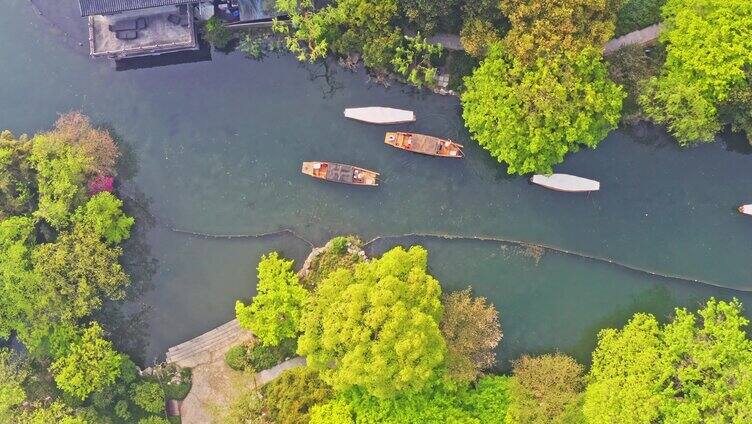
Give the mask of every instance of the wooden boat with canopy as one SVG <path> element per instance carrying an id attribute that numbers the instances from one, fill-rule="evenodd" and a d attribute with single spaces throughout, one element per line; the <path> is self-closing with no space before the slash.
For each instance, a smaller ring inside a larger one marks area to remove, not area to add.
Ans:
<path id="1" fill-rule="evenodd" d="M 453 141 L 425 135 L 402 132 L 387 132 L 385 136 L 385 143 L 392 146 L 400 149 L 432 156 L 457 158 L 461 158 L 465 155 L 462 151 L 463 146 Z"/>
<path id="2" fill-rule="evenodd" d="M 748 205 L 743 205 L 738 208 L 739 212 L 743 214 L 750 215 L 752 216 L 752 204 L 746 204 Z"/>
<path id="3" fill-rule="evenodd" d="M 378 186 L 378 179 L 379 173 L 359 167 L 329 162 L 323 162 L 314 161 L 310 162 L 303 162 L 301 171 L 302 173 L 318 179 L 335 182 L 354 185 L 373 186 Z"/>

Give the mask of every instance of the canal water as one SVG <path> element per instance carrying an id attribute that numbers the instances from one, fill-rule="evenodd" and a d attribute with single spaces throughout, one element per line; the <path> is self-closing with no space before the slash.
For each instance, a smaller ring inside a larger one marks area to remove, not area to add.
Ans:
<path id="1" fill-rule="evenodd" d="M 615 130 L 598 148 L 571 155 L 555 170 L 601 180 L 602 190 L 587 196 L 552 192 L 529 184 L 525 178 L 510 175 L 471 140 L 463 127 L 458 99 L 417 93 L 398 84 L 387 88 L 370 84 L 363 72 L 350 73 L 334 66 L 302 65 L 287 54 L 252 62 L 238 53 L 214 53 L 211 61 L 116 72 L 106 61 L 91 60 L 82 41 L 86 21 L 75 18 L 75 0 L 60 1 L 38 15 L 27 0 L 8 0 L 0 17 L 0 127 L 19 133 L 47 129 L 59 113 L 78 108 L 114 132 L 126 152 L 120 184 L 139 225 L 127 252 L 135 277 L 134 298 L 128 310 L 145 310 L 139 330 L 146 344 L 138 357 L 149 364 L 169 347 L 233 318 L 234 300 L 254 295 L 256 264 L 261 254 L 275 249 L 300 262 L 310 249 L 303 241 L 285 235 L 262 239 L 202 239 L 174 232 L 170 228 L 217 234 L 256 234 L 288 228 L 317 244 L 337 234 L 358 234 L 363 238 L 416 232 L 505 238 L 556 246 L 650 270 L 709 282 L 705 284 L 658 277 L 598 261 L 547 251 L 541 256 L 516 246 L 487 242 L 405 238 L 374 243 L 375 253 L 397 244 L 422 243 L 430 249 L 430 269 L 447 291 L 472 286 L 476 294 L 486 296 L 500 311 L 505 336 L 498 354 L 502 370 L 519 354 L 560 350 L 587 362 L 599 328 L 622 325 L 636 311 L 651 312 L 666 320 L 675 305 L 695 308 L 708 297 L 740 298 L 752 307 L 752 220 L 735 212 L 739 204 L 752 202 L 752 151 L 739 136 L 725 134 L 715 143 L 682 150 L 660 128 L 644 127 Z M 415 110 L 418 123 L 393 127 L 453 138 L 465 144 L 467 157 L 461 161 L 419 157 L 383 145 L 384 128 L 348 121 L 341 114 L 346 106 L 386 105 Z M 383 184 L 375 190 L 322 183 L 300 175 L 301 161 L 324 160 L 355 164 L 382 172 Z"/>

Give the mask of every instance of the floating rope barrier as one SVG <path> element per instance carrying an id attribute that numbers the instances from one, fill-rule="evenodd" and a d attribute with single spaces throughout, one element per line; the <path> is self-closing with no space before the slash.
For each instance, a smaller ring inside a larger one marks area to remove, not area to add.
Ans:
<path id="1" fill-rule="evenodd" d="M 610 258 L 567 249 L 557 246 L 548 244 L 527 242 L 520 240 L 491 236 L 480 236 L 460 235 L 436 233 L 407 233 L 396 235 L 383 235 L 375 237 L 365 243 L 363 247 L 365 248 L 372 244 L 382 240 L 406 238 L 424 238 L 454 241 L 476 241 L 509 244 L 515 245 L 521 247 L 534 247 L 557 253 L 594 261 L 606 263 L 629 270 L 657 277 L 682 281 L 703 284 L 719 288 L 744 292 L 752 292 L 752 289 L 748 289 L 732 288 L 724 284 L 716 282 L 694 278 L 678 274 L 668 273 L 657 271 L 623 262 Z"/>
<path id="2" fill-rule="evenodd" d="M 191 231 L 174 228 L 170 228 L 171 231 L 177 233 L 199 238 L 222 239 L 228 240 L 235 239 L 260 239 L 283 235 L 288 235 L 305 243 L 313 249 L 315 247 L 314 243 L 301 236 L 291 229 L 282 229 L 270 232 L 255 234 L 214 234 Z"/>
<path id="3" fill-rule="evenodd" d="M 657 271 L 623 262 L 610 258 L 568 249 L 549 244 L 528 242 L 514 239 L 492 236 L 479 236 L 436 233 L 406 233 L 402 234 L 376 236 L 363 244 L 364 249 L 379 241 L 410 238 L 422 238 L 452 241 L 476 241 L 515 245 L 519 247 L 531 247 L 588 260 L 605 263 L 628 270 L 656 277 L 694 283 L 702 284 L 719 288 L 744 292 L 752 292 L 752 289 L 731 288 L 721 283 L 676 274 Z M 288 228 L 270 232 L 255 234 L 214 234 L 191 231 L 174 228 L 169 229 L 174 232 L 200 238 L 223 239 L 259 239 L 283 235 L 288 235 L 305 243 L 313 249 L 315 244 L 292 230 Z"/>

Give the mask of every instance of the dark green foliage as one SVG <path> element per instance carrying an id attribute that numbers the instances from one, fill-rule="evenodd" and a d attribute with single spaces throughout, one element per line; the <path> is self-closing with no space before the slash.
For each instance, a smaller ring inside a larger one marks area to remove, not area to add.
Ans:
<path id="1" fill-rule="evenodd" d="M 259 371 L 270 368 L 293 356 L 297 347 L 297 339 L 283 339 L 278 346 L 266 346 L 261 344 L 257 344 L 248 350 L 247 357 L 248 363 L 251 369 Z"/>
<path id="2" fill-rule="evenodd" d="M 660 44 L 648 46 L 641 46 L 637 45 L 627 46 L 613 53 L 606 57 L 610 78 L 616 83 L 622 86 L 627 94 L 623 104 L 622 121 L 633 122 L 642 118 L 643 116 L 638 100 L 643 92 L 644 86 L 648 79 L 658 74 L 660 68 L 665 60 L 665 48 Z"/>
<path id="3" fill-rule="evenodd" d="M 241 39 L 238 49 L 247 57 L 256 60 L 261 60 L 264 55 L 264 49 L 261 41 L 249 34 L 245 34 Z"/>
<path id="4" fill-rule="evenodd" d="M 247 349 L 245 345 L 237 345 L 229 349 L 225 355 L 225 361 L 228 366 L 232 369 L 238 371 L 243 371 L 248 366 L 247 355 Z"/>
<path id="5" fill-rule="evenodd" d="M 726 100 L 719 104 L 719 115 L 724 122 L 730 123 L 733 131 L 738 132 L 745 132 L 749 144 L 752 145 L 752 69 L 747 71 L 747 83 L 740 84 L 734 87 Z"/>
<path id="6" fill-rule="evenodd" d="M 330 241 L 331 245 L 331 252 L 337 255 L 342 255 L 346 253 L 348 248 L 348 238 L 341 236 L 336 237 Z"/>
<path id="7" fill-rule="evenodd" d="M 232 39 L 232 32 L 226 27 L 222 23 L 216 16 L 212 16 L 205 24 L 203 33 L 204 39 L 218 49 L 222 49 L 226 48 Z"/>
<path id="8" fill-rule="evenodd" d="M 661 21 L 661 7 L 665 4 L 666 0 L 622 0 L 617 18 L 616 27 L 616 36 L 620 36 L 636 30 L 641 29 Z"/>
<path id="9" fill-rule="evenodd" d="M 151 413 L 160 413 L 164 411 L 165 405 L 165 395 L 164 391 L 159 383 L 147 381 L 136 384 L 133 390 L 133 402 L 144 410 Z"/>
<path id="10" fill-rule="evenodd" d="M 283 339 L 278 346 L 270 346 L 259 343 L 251 343 L 238 345 L 231 348 L 225 355 L 225 361 L 230 368 L 239 371 L 247 371 L 256 372 L 273 367 L 294 355 L 296 348 L 296 339 L 291 338 L 287 339 Z"/>
<path id="11" fill-rule="evenodd" d="M 128 402 L 124 400 L 120 400 L 115 403 L 114 411 L 116 416 L 124 421 L 129 421 L 131 417 Z"/>
<path id="12" fill-rule="evenodd" d="M 165 397 L 168 399 L 182 400 L 186 397 L 190 390 L 192 385 L 192 373 L 190 368 L 182 368 L 172 365 L 168 365 L 157 373 L 159 379 L 165 392 Z"/>
<path id="13" fill-rule="evenodd" d="M 447 55 L 446 64 L 447 71 L 450 76 L 449 84 L 448 88 L 460 94 L 465 88 L 464 81 L 465 77 L 471 75 L 474 69 L 478 66 L 479 62 L 467 53 L 460 51 L 447 51 L 446 54 Z"/>
<path id="14" fill-rule="evenodd" d="M 27 139 L 17 141 L 9 131 L 4 131 L 0 136 L 0 220 L 13 215 L 23 215 L 31 213 L 36 208 L 36 173 L 30 165 L 29 159 L 31 144 Z"/>
<path id="15" fill-rule="evenodd" d="M 308 423 L 310 410 L 314 405 L 326 402 L 331 396 L 331 390 L 318 376 L 318 372 L 306 367 L 298 367 L 286 371 L 263 388 L 264 402 L 268 410 L 268 415 L 274 422 L 283 423 Z"/>
<path id="16" fill-rule="evenodd" d="M 461 0 L 399 0 L 400 13 L 419 30 L 429 35 L 435 33 L 441 27 L 451 27 L 451 17 L 456 16 L 456 12 L 462 2 Z"/>

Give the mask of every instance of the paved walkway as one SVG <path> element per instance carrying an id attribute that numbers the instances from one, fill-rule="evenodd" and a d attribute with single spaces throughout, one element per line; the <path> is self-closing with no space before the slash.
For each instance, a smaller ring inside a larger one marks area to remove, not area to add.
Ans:
<path id="1" fill-rule="evenodd" d="M 616 51 L 626 46 L 635 44 L 642 45 L 657 40 L 662 29 L 661 24 L 654 24 L 654 25 L 635 31 L 614 39 L 610 41 L 605 45 L 604 52 L 607 55 Z"/>
<path id="2" fill-rule="evenodd" d="M 639 44 L 645 44 L 657 39 L 660 34 L 662 28 L 660 24 L 654 24 L 654 25 L 641 29 L 611 40 L 604 46 L 604 54 L 609 54 L 628 45 Z M 431 43 L 438 43 L 443 45 L 445 49 L 452 50 L 463 50 L 459 35 L 445 33 L 441 33 L 430 37 L 426 40 Z"/>

